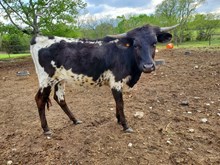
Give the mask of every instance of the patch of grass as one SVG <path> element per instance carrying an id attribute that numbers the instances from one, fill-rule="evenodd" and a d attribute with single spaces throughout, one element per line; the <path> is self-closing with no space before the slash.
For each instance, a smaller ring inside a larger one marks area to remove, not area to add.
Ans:
<path id="1" fill-rule="evenodd" d="M 209 41 L 195 41 L 197 42 L 193 41 L 185 42 L 180 45 L 176 46 L 179 48 L 186 48 L 193 47 L 191 48 L 202 47 L 219 47 L 220 45 L 220 40 L 212 40 L 210 45 L 209 46 Z"/>
<path id="2" fill-rule="evenodd" d="M 212 40 L 211 43 L 211 45 L 209 45 L 209 41 L 192 41 L 184 42 L 178 45 L 175 45 L 174 43 L 174 48 L 194 48 L 205 47 L 209 48 L 210 46 L 210 48 L 214 47 L 218 47 L 219 49 L 220 45 L 220 40 Z M 166 48 L 166 45 L 168 44 L 158 44 L 158 47 L 161 48 Z"/>
<path id="3" fill-rule="evenodd" d="M 0 54 L 0 60 L 4 60 L 17 58 L 21 58 L 25 57 L 30 56 L 30 53 L 25 53 L 27 54 Z"/>

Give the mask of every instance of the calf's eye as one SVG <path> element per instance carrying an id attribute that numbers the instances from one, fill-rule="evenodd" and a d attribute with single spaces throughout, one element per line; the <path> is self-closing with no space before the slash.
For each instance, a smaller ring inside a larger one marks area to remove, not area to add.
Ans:
<path id="1" fill-rule="evenodd" d="M 152 47 L 156 47 L 156 43 L 154 43 L 153 42 Z"/>

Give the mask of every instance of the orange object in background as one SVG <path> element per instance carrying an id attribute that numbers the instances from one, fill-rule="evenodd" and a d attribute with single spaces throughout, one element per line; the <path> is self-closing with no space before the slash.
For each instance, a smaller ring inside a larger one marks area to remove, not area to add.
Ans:
<path id="1" fill-rule="evenodd" d="M 174 45 L 171 43 L 170 43 L 166 45 L 166 48 L 169 49 L 173 49 Z"/>

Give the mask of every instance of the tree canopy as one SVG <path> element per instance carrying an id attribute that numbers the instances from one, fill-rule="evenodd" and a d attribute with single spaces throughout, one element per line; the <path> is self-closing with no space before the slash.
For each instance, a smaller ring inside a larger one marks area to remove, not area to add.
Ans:
<path id="1" fill-rule="evenodd" d="M 77 14 L 78 14 L 79 10 L 85 8 L 86 4 L 81 0 L 29 0 L 25 1 L 19 0 L 1 0 L 0 5 L 5 12 L 5 18 L 8 18 L 13 25 L 18 29 L 25 33 L 34 35 L 40 32 L 43 32 L 53 34 L 56 28 L 63 29 L 59 26 L 63 26 L 65 30 L 69 30 L 67 26 L 73 26 L 75 22 Z"/>
<path id="2" fill-rule="evenodd" d="M 163 19 L 160 20 L 164 22 L 164 24 L 170 25 L 177 22 L 183 24 L 188 21 L 189 17 L 193 14 L 198 6 L 205 2 L 205 0 L 163 0 L 161 4 L 157 5 L 155 13 L 155 15 Z"/>
<path id="3" fill-rule="evenodd" d="M 204 0 L 164 0 L 163 2 L 156 7 L 155 15 L 161 18 L 161 22 L 164 24 L 168 25 L 168 26 L 173 24 L 178 23 L 180 24 L 179 29 L 179 34 L 175 33 L 174 37 L 176 41 L 176 43 L 178 39 L 180 43 L 183 41 L 184 37 L 184 30 L 186 27 L 186 25 L 189 21 L 192 16 L 195 12 L 196 8 L 200 5 L 206 1 Z"/>

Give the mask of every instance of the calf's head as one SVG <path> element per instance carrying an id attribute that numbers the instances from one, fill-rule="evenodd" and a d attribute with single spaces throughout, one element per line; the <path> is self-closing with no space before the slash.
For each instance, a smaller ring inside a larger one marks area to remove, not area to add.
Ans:
<path id="1" fill-rule="evenodd" d="M 166 31 L 168 31 L 174 29 L 177 25 L 170 27 L 161 28 L 156 26 L 147 25 L 140 27 L 139 27 L 125 33 L 116 35 L 111 35 L 111 37 L 123 39 L 123 38 L 133 42 L 130 46 L 133 50 L 135 57 L 136 62 L 138 67 L 142 72 L 149 73 L 155 70 L 155 64 L 154 59 L 156 46 L 157 42 L 164 43 L 169 41 L 172 39 L 172 35 Z"/>

